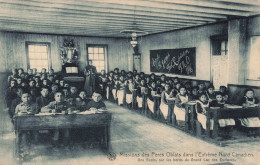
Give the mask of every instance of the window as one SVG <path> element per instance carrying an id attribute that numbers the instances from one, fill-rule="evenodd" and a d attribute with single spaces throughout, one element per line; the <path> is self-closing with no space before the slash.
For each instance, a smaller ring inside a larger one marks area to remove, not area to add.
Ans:
<path id="1" fill-rule="evenodd" d="M 214 56 L 227 55 L 228 53 L 228 43 L 227 36 L 213 36 L 212 38 L 211 36 L 212 51 L 212 55 Z"/>
<path id="2" fill-rule="evenodd" d="M 260 71 L 259 67 L 260 63 L 260 36 L 255 36 L 251 37 L 251 45 L 249 61 L 248 66 L 249 64 L 249 77 L 248 77 L 249 79 L 260 80 Z"/>
<path id="3" fill-rule="evenodd" d="M 27 50 L 28 64 L 28 68 L 35 68 L 38 70 L 36 71 L 41 71 L 42 68 L 46 68 L 47 72 L 48 71 L 50 67 L 49 64 L 49 48 L 50 48 L 49 44 L 45 43 L 27 43 Z"/>
<path id="4" fill-rule="evenodd" d="M 97 72 L 101 72 L 101 70 L 107 70 L 106 67 L 106 54 L 107 50 L 105 49 L 108 47 L 104 46 L 100 45 L 101 46 L 97 45 L 93 45 L 95 46 L 89 46 L 87 47 L 88 53 L 87 52 L 88 56 L 88 60 L 92 60 L 92 64 L 96 67 L 97 71 Z"/>

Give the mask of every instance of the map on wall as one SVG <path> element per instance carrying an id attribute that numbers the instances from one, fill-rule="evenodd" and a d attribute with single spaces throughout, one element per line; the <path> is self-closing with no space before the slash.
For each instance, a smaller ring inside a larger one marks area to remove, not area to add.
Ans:
<path id="1" fill-rule="evenodd" d="M 153 72 L 157 72 L 170 74 L 174 74 L 192 76 L 196 76 L 196 48 L 194 47 L 195 48 L 191 48 L 171 49 L 151 50 L 150 51 L 150 71 Z"/>

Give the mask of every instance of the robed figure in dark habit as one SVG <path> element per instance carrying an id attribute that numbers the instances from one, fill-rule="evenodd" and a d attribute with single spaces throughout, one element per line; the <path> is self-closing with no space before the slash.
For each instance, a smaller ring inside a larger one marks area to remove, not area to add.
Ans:
<path id="1" fill-rule="evenodd" d="M 95 66 L 92 65 L 92 61 L 90 59 L 88 62 L 88 66 L 86 66 L 84 73 L 86 77 L 85 80 L 84 89 L 87 93 L 87 96 L 91 97 L 96 88 L 96 83 L 95 78 L 96 80 L 96 75 L 97 71 Z"/>

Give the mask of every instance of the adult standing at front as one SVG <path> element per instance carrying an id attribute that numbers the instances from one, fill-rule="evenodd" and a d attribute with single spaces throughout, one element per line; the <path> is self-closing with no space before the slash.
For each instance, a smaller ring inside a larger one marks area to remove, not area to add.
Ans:
<path id="1" fill-rule="evenodd" d="M 92 61 L 90 60 L 89 59 L 88 64 L 85 69 L 84 73 L 86 77 L 85 80 L 84 89 L 87 93 L 88 96 L 92 96 L 92 95 L 96 88 L 95 89 L 96 83 L 95 81 L 96 77 L 96 67 L 92 65 Z"/>

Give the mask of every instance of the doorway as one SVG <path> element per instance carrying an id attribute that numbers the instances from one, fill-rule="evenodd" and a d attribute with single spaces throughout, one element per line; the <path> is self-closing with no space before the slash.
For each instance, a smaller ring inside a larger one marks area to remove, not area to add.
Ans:
<path id="1" fill-rule="evenodd" d="M 213 36 L 215 37 L 211 37 L 211 83 L 212 81 L 215 88 L 215 90 L 219 90 L 219 87 L 222 86 L 227 86 L 228 82 L 228 48 L 228 41 L 227 36 Z"/>

